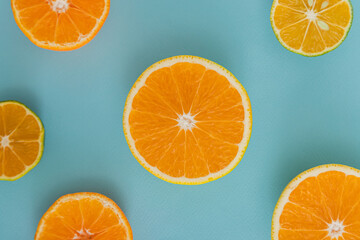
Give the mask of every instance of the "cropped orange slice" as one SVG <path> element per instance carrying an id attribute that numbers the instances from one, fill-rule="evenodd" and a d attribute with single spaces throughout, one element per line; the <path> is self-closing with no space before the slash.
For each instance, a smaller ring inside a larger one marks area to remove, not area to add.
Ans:
<path id="1" fill-rule="evenodd" d="M 163 60 L 149 67 L 138 79 L 128 95 L 125 108 L 123 125 L 126 138 L 132 152 L 141 165 L 156 176 L 168 182 L 180 184 L 202 184 L 220 178 L 234 169 L 245 153 L 250 137 L 252 121 L 250 102 L 247 94 L 244 88 L 230 72 L 213 62 L 202 58 L 191 56 L 178 56 Z"/>
<path id="2" fill-rule="evenodd" d="M 62 51 L 69 50 L 73 50 L 81 47 L 93 39 L 102 27 L 108 15 L 110 7 L 110 0 L 11 0 L 13 12 L 16 22 L 23 33 L 36 45 L 46 49 Z"/>
<path id="3" fill-rule="evenodd" d="M 44 132 L 44 128 L 39 118 L 29 109 L 21 103 L 13 101 L 8 101 L 4 102 L 0 102 L 0 180 L 8 180 L 10 181 L 18 179 L 23 176 L 36 166 L 40 160 L 43 152 Z"/>
<path id="4" fill-rule="evenodd" d="M 86 192 L 82 193 L 68 194 L 58 199 L 48 210 L 43 216 L 39 222 L 35 237 L 35 240 L 73 240 L 132 240 L 133 238 L 131 228 L 127 219 L 122 211 L 115 202 L 103 195 L 96 193 L 89 193 Z"/>
<path id="5" fill-rule="evenodd" d="M 333 50 L 341 44 L 346 37 L 350 29 L 352 21 L 352 7 L 349 0 L 274 0 L 271 13 L 271 23 L 276 36 L 282 45 L 289 50 L 307 56 L 318 56 Z"/>
<path id="6" fill-rule="evenodd" d="M 272 240 L 356 240 L 360 239 L 360 171 L 356 169 L 346 166 L 333 164 L 320 166 L 309 170 L 302 173 L 293 180 L 285 189 L 280 198 L 274 211 L 272 227 Z"/>

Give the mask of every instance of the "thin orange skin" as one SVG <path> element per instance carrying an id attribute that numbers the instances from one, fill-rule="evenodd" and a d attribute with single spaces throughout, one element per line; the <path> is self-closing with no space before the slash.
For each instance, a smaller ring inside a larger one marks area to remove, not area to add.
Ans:
<path id="1" fill-rule="evenodd" d="M 41 159 L 43 154 L 45 142 L 44 140 L 45 136 L 45 129 L 41 120 L 34 112 L 25 105 L 22 103 L 15 100 L 9 100 L 7 101 L 1 101 L 0 104 L 5 103 L 14 103 L 18 104 L 22 106 L 31 112 L 35 118 L 39 121 L 40 124 L 42 129 L 41 131 L 41 135 L 40 142 L 42 143 L 39 157 L 33 164 L 33 166 L 19 175 L 12 178 L 0 179 L 0 181 L 15 181 L 23 177 L 28 173 L 34 168 L 37 166 Z"/>
<path id="2" fill-rule="evenodd" d="M 242 159 L 246 151 L 251 138 L 252 130 L 252 121 L 253 123 L 252 115 L 252 111 L 250 99 L 245 89 L 242 85 L 232 73 L 228 70 L 222 66 L 214 62 L 204 58 L 196 56 L 190 55 L 178 55 L 161 60 L 153 64 L 149 67 L 140 75 L 131 88 L 126 100 L 123 115 L 123 128 L 124 134 L 130 150 L 132 154 L 141 166 L 145 168 L 149 172 L 160 179 L 169 183 L 175 184 L 186 185 L 199 185 L 211 182 L 221 178 L 227 175 L 231 172 L 238 166 Z M 129 103 L 130 94 L 132 90 L 141 80 L 144 74 L 163 62 L 173 59 L 181 58 L 180 59 L 185 57 L 196 58 L 204 60 L 212 63 L 218 66 L 222 69 L 227 72 L 235 79 L 236 79 L 246 94 L 244 101 L 247 101 L 249 105 L 249 112 L 250 124 L 249 129 L 250 131 L 248 140 L 243 150 L 238 158 L 233 160 L 237 163 L 233 167 L 223 174 L 213 178 L 209 178 L 205 180 L 201 181 L 192 182 L 174 181 L 168 179 L 154 172 L 145 165 L 138 157 L 136 153 L 135 147 L 131 145 L 129 140 L 130 136 L 129 137 L 125 128 L 126 117 L 125 113 Z"/>
<path id="3" fill-rule="evenodd" d="M 132 230 L 128 221 L 125 215 L 118 205 L 111 199 L 103 195 L 98 193 L 88 192 L 81 192 L 79 193 L 74 193 L 65 195 L 61 197 L 57 200 L 55 202 L 44 214 L 41 219 L 38 225 L 38 227 L 35 234 L 35 240 L 37 240 L 39 236 L 40 232 L 39 230 L 39 226 L 43 225 L 45 217 L 45 216 L 55 208 L 63 198 L 68 198 L 66 197 L 72 196 L 74 197 L 87 195 L 88 196 L 97 196 L 106 200 L 113 203 L 116 207 L 118 211 L 121 215 L 122 220 L 124 223 L 130 235 L 129 238 L 132 239 L 133 239 L 133 235 Z"/>
<path id="4" fill-rule="evenodd" d="M 55 51 L 70 51 L 75 50 L 82 47 L 91 41 L 98 33 L 102 27 L 106 20 L 108 16 L 110 8 L 110 0 L 107 0 L 105 7 L 105 14 L 103 18 L 99 23 L 99 24 L 95 30 L 92 35 L 89 36 L 86 40 L 82 41 L 79 43 L 72 46 L 55 46 L 55 47 L 44 44 L 42 44 L 38 41 L 22 26 L 18 17 L 16 13 L 15 5 L 14 1 L 16 0 L 11 0 L 11 4 L 13 13 L 15 20 L 16 23 L 20 29 L 30 41 L 40 48 L 42 48 Z"/>
<path id="5" fill-rule="evenodd" d="M 340 164 L 324 164 L 326 165 L 322 165 L 315 167 L 314 167 L 303 172 L 298 175 L 292 180 L 289 182 L 282 192 L 274 209 L 273 213 L 271 231 L 271 239 L 274 240 L 275 240 L 275 234 L 278 234 L 276 233 L 274 227 L 275 229 L 274 223 L 276 212 L 283 197 L 285 192 L 293 182 L 297 181 L 300 178 L 306 174 L 314 170 L 314 169 L 330 167 L 334 166 L 335 167 L 340 166 L 338 167 L 343 167 L 348 168 L 360 173 L 360 170 L 359 170 L 355 168 Z"/>

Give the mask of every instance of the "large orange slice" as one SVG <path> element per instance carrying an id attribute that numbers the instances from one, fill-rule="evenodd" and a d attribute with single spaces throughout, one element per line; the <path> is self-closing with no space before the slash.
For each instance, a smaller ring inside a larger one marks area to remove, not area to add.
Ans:
<path id="1" fill-rule="evenodd" d="M 232 171 L 242 158 L 249 142 L 252 123 L 250 101 L 244 88 L 230 72 L 213 62 L 202 58 L 191 56 L 178 56 L 163 60 L 149 67 L 138 79 L 128 95 L 125 108 L 123 125 L 126 138 L 132 152 L 141 165 L 156 176 L 166 181 L 181 184 L 200 184 L 217 179 Z"/>
<path id="2" fill-rule="evenodd" d="M 131 228 L 127 219 L 122 211 L 115 202 L 101 194 L 84 192 L 82 193 L 68 194 L 58 199 L 48 210 L 43 216 L 39 222 L 35 237 L 35 240 L 73 240 L 132 240 L 133 238 Z"/>
<path id="3" fill-rule="evenodd" d="M 320 166 L 304 172 L 298 176 L 286 187 L 279 200 L 275 209 L 273 217 L 272 240 L 356 240 L 360 239 L 360 171 L 356 169 L 346 166 L 333 164 Z"/>
<path id="4" fill-rule="evenodd" d="M 44 130 L 43 126 L 39 118 L 29 109 L 21 103 L 13 101 L 8 101 L 4 102 L 0 102 L 0 180 L 8 180 L 10 181 L 18 179 L 23 176 L 36 166 L 40 160 L 43 152 Z"/>
<path id="5" fill-rule="evenodd" d="M 13 12 L 16 22 L 24 34 L 35 44 L 40 47 L 53 50 L 73 50 L 83 46 L 93 39 L 103 25 L 108 15 L 110 7 L 110 0 L 11 0 Z"/>
<path id="6" fill-rule="evenodd" d="M 274 32 L 280 42 L 283 46 L 291 51 L 307 56 L 316 56 L 321 55 L 334 49 L 340 45 L 346 37 L 350 29 L 352 20 L 352 8 L 350 0 L 274 0 L 271 13 L 271 21 Z"/>

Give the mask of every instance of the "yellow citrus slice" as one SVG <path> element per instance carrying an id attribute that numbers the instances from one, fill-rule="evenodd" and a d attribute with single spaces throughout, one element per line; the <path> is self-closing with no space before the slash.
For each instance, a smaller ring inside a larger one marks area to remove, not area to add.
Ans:
<path id="1" fill-rule="evenodd" d="M 273 217 L 272 228 L 272 240 L 279 240 L 356 240 L 360 239 L 360 171 L 350 167 L 342 165 L 330 164 L 316 167 L 302 173 L 289 183 L 282 194 L 276 206 Z"/>
<path id="2" fill-rule="evenodd" d="M 23 176 L 36 166 L 40 160 L 43 152 L 44 130 L 43 126 L 39 118 L 29 109 L 24 105 L 15 101 L 8 101 L 4 102 L 0 102 L 0 180 L 8 180 L 10 181 L 18 179 Z"/>
<path id="3" fill-rule="evenodd" d="M 14 16 L 17 24 L 23 33 L 36 45 L 46 49 L 62 51 L 67 50 L 73 50 L 81 47 L 91 41 L 99 31 L 103 25 L 108 15 L 110 7 L 110 0 L 11 0 L 12 7 Z"/>
<path id="4" fill-rule="evenodd" d="M 103 195 L 96 193 L 83 192 L 81 193 L 68 194 L 58 199 L 48 210 L 41 219 L 38 225 L 35 237 L 35 240 L 63 240 L 67 239 L 82 240 L 131 240 L 133 239 L 131 227 L 125 215 L 115 202 Z"/>
<path id="5" fill-rule="evenodd" d="M 318 56 L 333 50 L 341 44 L 346 37 L 350 29 L 352 21 L 352 7 L 349 0 L 274 0 L 271 13 L 271 23 L 276 36 L 282 45 L 289 50 L 296 53 L 307 56 Z"/>
<path id="6" fill-rule="evenodd" d="M 247 94 L 244 88 L 230 72 L 213 62 L 199 57 L 189 56 L 178 56 L 163 60 L 149 67 L 138 79 L 128 95 L 125 108 L 123 125 L 126 138 L 132 152 L 141 165 L 156 176 L 168 182 L 180 184 L 202 184 L 220 178 L 233 170 L 240 161 L 244 154 L 250 138 L 252 121 L 250 102 Z"/>

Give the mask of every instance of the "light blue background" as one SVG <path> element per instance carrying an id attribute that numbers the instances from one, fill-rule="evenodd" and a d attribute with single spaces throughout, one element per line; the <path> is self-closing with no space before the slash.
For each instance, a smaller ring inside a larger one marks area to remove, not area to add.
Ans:
<path id="1" fill-rule="evenodd" d="M 280 193 L 289 181 L 302 171 L 321 164 L 340 163 L 360 168 L 360 50 L 359 1 L 353 1 L 354 13 L 353 25 L 345 42 L 335 51 L 316 58 L 308 58 L 289 52 L 280 45 L 273 33 L 269 19 L 271 0 L 112 0 L 110 14 L 104 26 L 95 39 L 83 48 L 70 52 L 54 52 L 38 48 L 25 37 L 15 23 L 9 1 L 1 0 L 0 8 L 0 100 L 14 99 L 25 103 L 41 117 L 46 130 L 44 155 L 38 166 L 17 182 L 0 182 L 0 240 L 32 240 L 40 217 L 58 197 L 71 192 L 92 191 L 102 193 L 113 199 L 125 211 L 133 230 L 135 240 L 207 240 L 270 239 L 272 213 Z M 151 64 L 164 58 L 183 54 L 197 55 L 215 61 L 230 70 L 247 89 L 253 107 L 253 131 L 248 149 L 242 161 L 234 171 L 222 179 L 201 186 L 185 186 L 169 184 L 148 173 L 133 157 L 124 138 L 122 127 L 122 115 L 126 96 L 137 77 Z"/>

